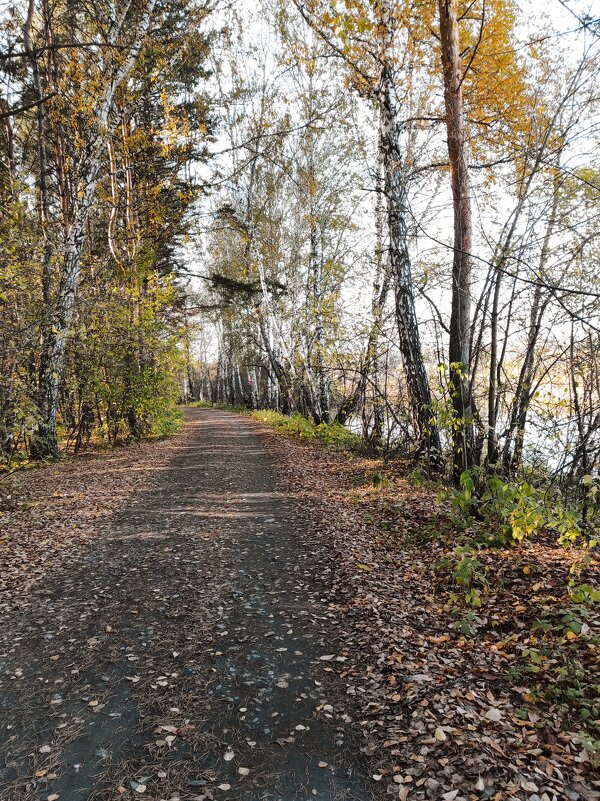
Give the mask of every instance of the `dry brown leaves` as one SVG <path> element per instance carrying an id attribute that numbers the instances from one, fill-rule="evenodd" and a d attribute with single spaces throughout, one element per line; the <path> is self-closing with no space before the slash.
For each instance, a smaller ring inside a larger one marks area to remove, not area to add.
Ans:
<path id="1" fill-rule="evenodd" d="M 134 494 L 150 484 L 154 475 L 165 467 L 171 455 L 172 444 L 167 441 L 162 443 L 149 442 L 106 452 L 87 453 L 52 465 L 44 465 L 14 473 L 3 480 L 3 502 L 0 507 L 0 615 L 11 614 L 33 603 L 28 591 L 77 552 L 80 548 L 103 531 L 109 516 Z"/>
<path id="2" fill-rule="evenodd" d="M 591 635 L 598 618 L 586 618 L 581 636 L 533 628 L 536 619 L 556 628 L 568 603 L 567 580 L 571 566 L 582 555 L 561 550 L 550 540 L 508 549 L 477 552 L 489 587 L 481 587 L 481 608 L 467 605 L 449 570 L 435 567 L 469 537 L 451 530 L 446 505 L 431 487 L 416 486 L 402 470 L 385 466 L 389 485 L 375 489 L 371 478 L 383 469 L 380 462 L 308 447 L 265 431 L 265 438 L 289 492 L 300 500 L 308 523 L 323 536 L 332 558 L 322 571 L 333 575 L 332 615 L 338 618 L 346 649 L 331 667 L 344 678 L 354 720 L 364 735 L 364 751 L 373 763 L 373 781 L 386 786 L 390 797 L 405 799 L 557 801 L 597 801 L 600 797 L 599 777 L 578 737 L 583 726 L 556 701 L 541 694 L 563 672 L 581 668 L 583 689 L 598 684 L 598 651 Z M 113 511 L 153 480 L 170 461 L 172 445 L 168 442 L 121 449 L 110 454 L 83 456 L 63 464 L 23 472 L 9 478 L 11 501 L 0 514 L 0 614 L 7 615 L 36 601 L 28 591 L 103 531 Z M 597 585 L 598 564 L 581 561 L 579 581 Z M 565 686 L 575 686 L 580 679 L 569 675 Z"/>
<path id="3" fill-rule="evenodd" d="M 374 780 L 387 783 L 389 796 L 404 799 L 496 799 L 595 801 L 600 798 L 599 775 L 579 738 L 583 726 L 560 703 L 537 695 L 565 671 L 581 667 L 590 682 L 598 684 L 599 656 L 593 638 L 531 629 L 536 618 L 560 628 L 563 608 L 568 602 L 567 581 L 569 569 L 582 555 L 559 548 L 552 540 L 501 550 L 477 551 L 488 586 L 481 588 L 481 607 L 470 606 L 449 571 L 438 565 L 469 538 L 453 530 L 448 519 L 448 505 L 432 487 L 416 486 L 403 467 L 386 465 L 384 487 L 375 489 L 372 476 L 383 469 L 380 462 L 302 445 L 265 431 L 265 436 L 288 490 L 301 499 L 308 518 L 327 539 L 334 567 L 334 612 L 347 632 L 347 661 L 341 670 L 366 739 L 365 753 L 373 758 Z M 598 561 L 584 563 L 578 580 L 598 584 Z M 583 625 L 588 636 L 597 620 L 591 617 Z M 566 683 L 579 681 L 571 675 Z"/>

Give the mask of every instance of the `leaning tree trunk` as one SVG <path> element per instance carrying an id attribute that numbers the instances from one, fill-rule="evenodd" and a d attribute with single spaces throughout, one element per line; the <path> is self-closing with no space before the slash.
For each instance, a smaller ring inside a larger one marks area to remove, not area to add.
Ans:
<path id="1" fill-rule="evenodd" d="M 534 393 L 534 383 L 536 364 L 536 349 L 544 313 L 548 304 L 548 298 L 542 302 L 542 292 L 540 286 L 536 286 L 530 316 L 530 322 L 526 350 L 515 391 L 506 432 L 506 438 L 503 450 L 503 468 L 506 475 L 510 475 L 520 464 L 525 438 L 525 431 L 530 403 Z M 514 437 L 514 448 L 511 454 L 511 446 Z"/>
<path id="2" fill-rule="evenodd" d="M 380 114 L 379 140 L 384 172 L 384 189 L 386 198 L 389 233 L 389 259 L 391 272 L 395 287 L 395 303 L 400 349 L 403 361 L 414 432 L 418 448 L 440 450 L 439 436 L 432 408 L 430 388 L 423 357 L 416 313 L 408 241 L 407 217 L 409 212 L 408 207 L 407 188 L 400 142 L 400 129 L 392 68 L 387 63 L 382 66 L 381 83 L 378 95 Z"/>
<path id="3" fill-rule="evenodd" d="M 551 242 L 556 223 L 560 196 L 560 185 L 555 176 L 554 194 L 540 254 L 538 273 L 540 280 L 535 288 L 530 315 L 526 349 L 511 407 L 502 456 L 504 472 L 508 475 L 518 467 L 521 460 L 525 438 L 525 431 L 530 403 L 534 393 L 534 380 L 536 368 L 536 349 L 544 314 L 551 298 L 551 293 L 542 298 L 542 284 L 551 250 Z M 514 448 L 511 455 L 511 447 L 514 436 Z"/>
<path id="4" fill-rule="evenodd" d="M 361 408 L 363 419 L 363 438 L 378 447 L 382 441 L 384 426 L 384 405 L 379 388 L 379 373 L 380 367 L 379 344 L 382 319 L 390 285 L 390 279 L 388 261 L 384 252 L 384 243 L 383 174 L 381 159 L 379 160 L 375 183 L 376 199 L 374 213 L 375 233 L 374 268 L 371 308 L 372 318 L 363 360 L 352 393 L 341 405 L 336 416 L 335 421 L 343 425 Z M 371 425 L 365 411 L 367 390 L 370 380 L 373 392 L 373 420 Z"/>
<path id="5" fill-rule="evenodd" d="M 58 290 L 53 311 L 43 333 L 44 347 L 43 370 L 40 377 L 40 421 L 32 449 L 36 457 L 55 457 L 59 454 L 56 427 L 59 398 L 66 353 L 67 339 L 73 316 L 83 250 L 86 238 L 87 227 L 107 139 L 110 134 L 109 117 L 115 92 L 131 72 L 141 48 L 143 40 L 149 25 L 156 0 L 148 0 L 141 17 L 134 41 L 121 64 L 111 77 L 96 107 L 93 121 L 90 125 L 81 157 L 76 186 L 73 220 L 65 241 L 63 261 Z M 116 45 L 119 34 L 126 22 L 124 12 L 109 39 L 109 44 Z"/>
<path id="6" fill-rule="evenodd" d="M 453 406 L 456 419 L 453 434 L 453 471 L 456 482 L 460 479 L 461 473 L 472 465 L 474 437 L 470 371 L 471 367 L 470 339 L 472 266 L 471 261 L 472 239 L 471 200 L 466 151 L 464 109 L 463 105 L 461 63 L 458 24 L 458 0 L 439 0 L 440 33 L 444 88 L 448 151 L 451 173 L 454 219 L 454 250 L 452 274 L 452 300 L 449 344 L 450 380 Z"/>

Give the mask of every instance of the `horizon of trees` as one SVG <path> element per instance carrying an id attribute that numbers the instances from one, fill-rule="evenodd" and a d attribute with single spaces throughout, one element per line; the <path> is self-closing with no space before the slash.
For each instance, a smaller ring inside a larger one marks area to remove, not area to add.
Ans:
<path id="1" fill-rule="evenodd" d="M 0 32 L 0 327 L 0 451 L 6 463 L 24 452 L 42 458 L 101 436 L 110 441 L 173 430 L 173 408 L 180 399 L 208 400 L 304 414 L 318 424 L 338 423 L 359 432 L 373 447 L 422 457 L 453 474 L 455 482 L 474 469 L 510 477 L 535 468 L 573 488 L 596 473 L 600 451 L 598 137 L 600 23 L 579 5 L 557 4 L 556 20 L 505 0 L 398 2 L 390 0 L 267 0 L 235 4 L 133 0 L 124 7 L 28 0 L 7 6 Z"/>
<path id="2" fill-rule="evenodd" d="M 510 2 L 476 3 L 317 2 L 296 0 L 292 5 L 267 2 L 232 11 L 225 27 L 227 38 L 211 53 L 222 123 L 201 236 L 203 250 L 196 260 L 205 286 L 189 304 L 200 311 L 204 332 L 189 389 L 192 397 L 300 413 L 321 424 L 336 421 L 359 432 L 373 445 L 432 458 L 447 454 L 457 483 L 465 471 L 483 469 L 510 477 L 534 465 L 572 485 L 595 470 L 599 449 L 597 244 L 599 175 L 597 170 L 599 21 L 566 9 L 560 21 L 532 19 Z"/>

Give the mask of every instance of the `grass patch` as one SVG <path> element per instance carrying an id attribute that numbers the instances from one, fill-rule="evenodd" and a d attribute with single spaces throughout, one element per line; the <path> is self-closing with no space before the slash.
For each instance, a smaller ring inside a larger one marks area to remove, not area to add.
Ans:
<path id="1" fill-rule="evenodd" d="M 363 438 L 349 431 L 343 426 L 337 423 L 318 424 L 296 412 L 288 416 L 272 410 L 259 410 L 253 411 L 244 406 L 222 403 L 213 403 L 205 401 L 198 401 L 187 404 L 192 408 L 208 408 L 234 412 L 249 415 L 258 421 L 274 429 L 276 433 L 291 437 L 302 442 L 318 442 L 342 451 L 367 452 L 369 447 Z"/>
<path id="2" fill-rule="evenodd" d="M 212 409 L 249 414 L 249 408 L 244 405 L 240 405 L 225 403 L 213 403 L 209 401 L 194 401 L 187 404 L 187 407 L 191 408 Z"/>
<path id="3" fill-rule="evenodd" d="M 339 450 L 358 452 L 364 452 L 367 448 L 365 441 L 359 436 L 349 431 L 338 423 L 327 423 L 317 424 L 297 413 L 287 416 L 274 411 L 265 410 L 251 412 L 251 416 L 258 421 L 271 427 L 278 433 L 303 442 L 318 442 Z"/>

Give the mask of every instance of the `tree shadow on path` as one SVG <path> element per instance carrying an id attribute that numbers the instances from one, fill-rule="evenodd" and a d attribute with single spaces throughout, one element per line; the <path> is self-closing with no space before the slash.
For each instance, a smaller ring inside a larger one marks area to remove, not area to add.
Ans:
<path id="1" fill-rule="evenodd" d="M 57 796 L 63 801 L 107 801 L 118 798 L 245 801 L 310 799 L 362 801 L 373 798 L 372 782 L 364 775 L 352 726 L 342 704 L 345 689 L 328 669 L 329 659 L 343 658 L 336 649 L 336 622 L 327 611 L 326 586 L 319 577 L 328 555 L 308 529 L 295 500 L 278 489 L 275 471 L 252 423 L 238 416 L 211 410 L 189 410 L 185 430 L 173 443 L 174 455 L 166 469 L 157 470 L 152 489 L 141 492 L 101 525 L 102 535 L 40 590 L 39 612 L 1 625 L 0 672 L 3 676 L 0 715 L 0 790 L 5 801 L 30 801 Z"/>

